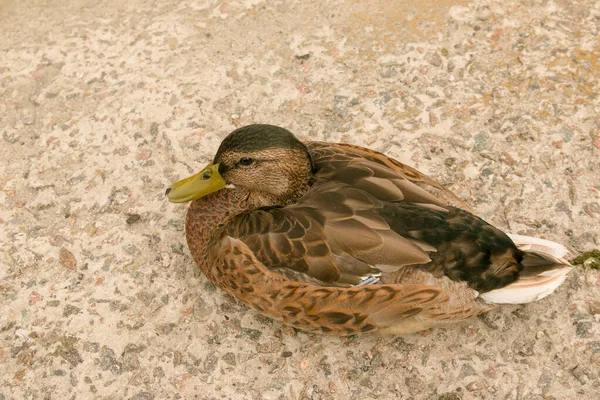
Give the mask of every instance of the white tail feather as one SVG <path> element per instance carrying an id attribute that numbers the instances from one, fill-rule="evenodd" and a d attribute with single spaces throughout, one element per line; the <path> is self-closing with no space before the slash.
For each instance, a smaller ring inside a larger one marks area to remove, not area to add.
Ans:
<path id="1" fill-rule="evenodd" d="M 539 300 L 547 296 L 556 290 L 565 280 L 569 272 L 572 268 L 571 264 L 565 259 L 569 252 L 564 246 L 554 242 L 542 239 L 518 235 L 508 234 L 519 249 L 532 256 L 531 258 L 534 263 L 536 258 L 543 262 L 539 265 L 548 267 L 542 269 L 537 275 L 529 276 L 523 276 L 515 282 L 505 287 L 481 294 L 480 298 L 488 303 L 501 304 L 521 304 Z"/>
<path id="2" fill-rule="evenodd" d="M 507 234 L 519 249 L 526 252 L 532 250 L 551 255 L 559 259 L 562 259 L 570 253 L 565 246 L 549 240 L 514 234 Z"/>

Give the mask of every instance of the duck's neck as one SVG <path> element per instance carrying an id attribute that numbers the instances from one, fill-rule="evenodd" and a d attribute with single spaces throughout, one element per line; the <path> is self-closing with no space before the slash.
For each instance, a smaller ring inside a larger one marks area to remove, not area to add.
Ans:
<path id="1" fill-rule="evenodd" d="M 192 202 L 187 212 L 186 221 L 186 239 L 192 256 L 204 274 L 215 284 L 211 271 L 213 266 L 209 265 L 208 250 L 211 245 L 215 243 L 221 236 L 224 224 L 231 218 L 248 208 L 246 197 L 238 191 L 225 189 Z"/>

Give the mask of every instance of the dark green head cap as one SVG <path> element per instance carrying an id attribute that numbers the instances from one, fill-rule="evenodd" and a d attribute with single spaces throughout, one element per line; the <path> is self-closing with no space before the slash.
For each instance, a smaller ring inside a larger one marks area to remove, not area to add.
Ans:
<path id="1" fill-rule="evenodd" d="M 264 124 L 255 124 L 239 128 L 229 134 L 222 142 L 214 158 L 215 163 L 219 162 L 221 155 L 227 151 L 246 152 L 262 150 L 273 148 L 295 148 L 300 150 L 307 151 L 305 145 L 300 142 L 291 132 L 283 128 L 277 126 Z"/>

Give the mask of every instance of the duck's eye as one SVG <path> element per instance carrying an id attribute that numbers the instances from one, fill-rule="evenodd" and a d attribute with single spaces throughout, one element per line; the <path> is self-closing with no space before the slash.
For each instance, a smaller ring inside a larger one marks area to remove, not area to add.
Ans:
<path id="1" fill-rule="evenodd" d="M 254 163 L 254 159 L 249 157 L 242 157 L 238 163 L 244 166 L 248 166 Z"/>

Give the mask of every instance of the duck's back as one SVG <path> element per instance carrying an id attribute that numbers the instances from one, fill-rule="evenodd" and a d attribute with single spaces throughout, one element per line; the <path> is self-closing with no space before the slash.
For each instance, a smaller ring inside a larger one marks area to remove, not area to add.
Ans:
<path id="1" fill-rule="evenodd" d="M 386 172 L 392 171 L 394 178 L 400 177 L 413 185 L 405 184 L 404 191 L 418 192 L 421 196 L 416 199 L 424 203 L 439 204 L 457 207 L 470 212 L 474 212 L 465 202 L 438 182 L 414 168 L 374 150 L 348 144 L 321 142 L 308 142 L 306 144 L 313 161 L 321 176 L 330 176 L 335 175 L 337 179 L 349 182 L 354 178 L 353 173 L 348 171 L 350 164 L 358 166 L 362 163 L 362 168 L 367 170 L 373 168 L 380 172 L 382 166 Z M 421 191 L 413 187 L 423 189 Z"/>

